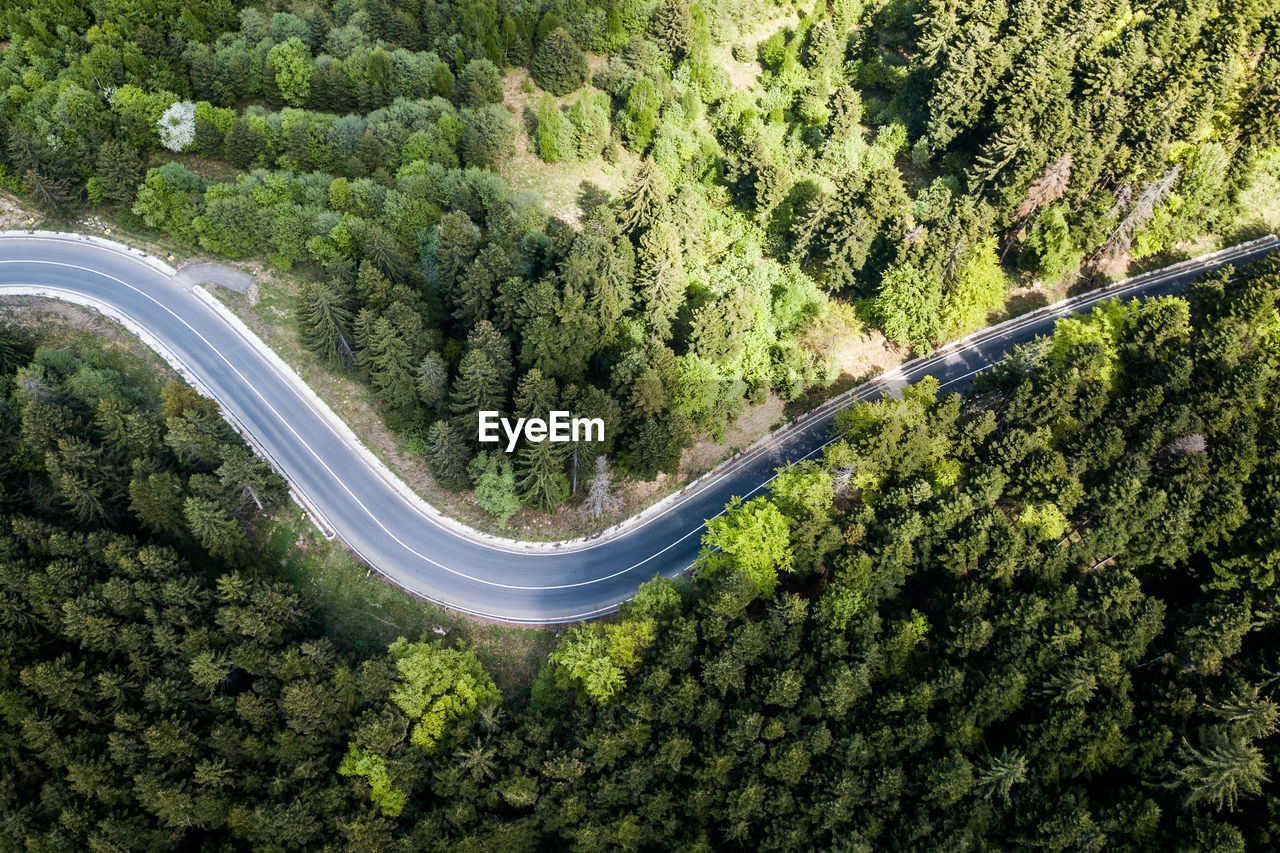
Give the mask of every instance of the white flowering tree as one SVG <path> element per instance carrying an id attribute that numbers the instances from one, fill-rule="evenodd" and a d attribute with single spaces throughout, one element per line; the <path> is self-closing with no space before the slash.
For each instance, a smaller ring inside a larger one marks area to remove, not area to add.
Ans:
<path id="1" fill-rule="evenodd" d="M 157 127 L 162 145 L 169 150 L 176 152 L 183 151 L 191 145 L 195 137 L 195 125 L 196 105 L 189 101 L 176 101 L 161 116 L 157 123 Z"/>

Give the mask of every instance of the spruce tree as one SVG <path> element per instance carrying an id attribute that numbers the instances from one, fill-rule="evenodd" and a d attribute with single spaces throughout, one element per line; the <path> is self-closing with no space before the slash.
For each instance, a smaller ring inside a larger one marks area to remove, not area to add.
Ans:
<path id="1" fill-rule="evenodd" d="M 455 431 L 469 442 L 478 438 L 478 413 L 483 410 L 500 411 L 504 410 L 507 394 L 507 384 L 503 380 L 501 370 L 489 354 L 480 349 L 471 349 L 462 358 L 450 393 L 449 411 Z"/>
<path id="2" fill-rule="evenodd" d="M 620 197 L 622 209 L 621 220 L 624 230 L 628 232 L 643 231 L 649 228 L 658 217 L 670 193 L 670 184 L 663 172 L 651 158 L 645 158 L 642 162 L 640 168 Z"/>
<path id="3" fill-rule="evenodd" d="M 581 87 L 589 71 L 586 59 L 571 35 L 564 28 L 558 28 L 547 35 L 535 52 L 530 67 L 531 76 L 540 87 L 555 96 L 565 95 Z"/>
<path id="4" fill-rule="evenodd" d="M 453 490 L 464 489 L 469 483 L 467 468 L 469 458 L 467 444 L 449 422 L 441 420 L 431 425 L 427 433 L 427 456 L 432 475 L 442 487 Z"/>
<path id="5" fill-rule="evenodd" d="M 417 397 L 412 353 L 402 337 L 385 318 L 379 318 L 374 325 L 369 347 L 371 379 L 373 386 L 394 420 L 400 425 L 407 424 L 416 409 Z"/>
<path id="6" fill-rule="evenodd" d="M 352 315 L 345 298 L 341 295 L 336 282 L 305 283 L 300 290 L 298 306 L 298 318 L 300 337 L 303 345 L 315 352 L 323 359 L 334 364 L 353 364 L 355 359 L 355 351 L 352 345 Z"/>
<path id="7" fill-rule="evenodd" d="M 417 376 L 416 385 L 419 399 L 422 404 L 433 409 L 437 408 L 446 395 L 448 384 L 448 368 L 440 354 L 431 350 L 423 359 L 419 366 Z"/>
<path id="8" fill-rule="evenodd" d="M 649 22 L 648 33 L 650 38 L 667 52 L 675 63 L 679 63 L 688 52 L 692 44 L 694 35 L 694 24 L 688 0 L 661 0 Z"/>
<path id="9" fill-rule="evenodd" d="M 645 309 L 645 317 L 654 336 L 660 341 L 666 342 L 672 335 L 672 322 L 684 302 L 687 288 L 687 275 L 683 265 L 679 236 L 671 226 L 661 223 L 645 235 L 642 246 L 641 270 L 638 279 L 640 293 Z"/>
<path id="10" fill-rule="evenodd" d="M 569 485 L 563 470 L 562 452 L 559 446 L 548 441 L 528 442 L 518 451 L 516 469 L 520 499 L 527 505 L 546 512 L 552 512 L 568 497 Z"/>
<path id="11" fill-rule="evenodd" d="M 513 267 L 508 255 L 497 241 L 488 243 L 456 281 L 453 298 L 453 315 L 460 328 L 471 328 L 488 319 L 493 305 L 495 289 L 500 282 L 511 276 Z"/>
<path id="12" fill-rule="evenodd" d="M 142 160 L 134 150 L 114 140 L 108 139 L 98 150 L 94 175 L 97 179 L 104 199 L 124 204 L 131 204 L 135 197 L 144 172 Z"/>
<path id="13" fill-rule="evenodd" d="M 249 543 L 240 525 L 220 506 L 212 500 L 203 497 L 191 496 L 184 501 L 184 514 L 189 528 L 194 536 L 211 555 L 234 564 L 240 563 L 248 554 Z"/>

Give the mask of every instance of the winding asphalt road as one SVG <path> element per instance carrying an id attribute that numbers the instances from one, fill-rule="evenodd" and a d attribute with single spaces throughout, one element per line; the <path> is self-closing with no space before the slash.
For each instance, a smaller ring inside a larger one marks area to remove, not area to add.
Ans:
<path id="1" fill-rule="evenodd" d="M 781 464 L 815 456 L 828 443 L 833 414 L 855 401 L 871 399 L 929 374 L 937 378 L 944 392 L 964 389 L 975 374 L 1001 360 L 1010 347 L 1050 331 L 1055 319 L 1116 296 L 1147 297 L 1176 291 L 1208 270 L 1256 259 L 1280 246 L 1274 235 L 1126 281 L 984 330 L 837 398 L 786 427 L 609 538 L 536 550 L 484 540 L 426 513 L 370 461 L 370 456 L 277 361 L 265 355 L 265 347 L 187 282 L 139 254 L 80 239 L 21 235 L 0 237 L 0 294 L 44 295 L 88 305 L 119 318 L 217 400 L 227 414 L 284 475 L 304 504 L 371 566 L 401 587 L 451 608 L 508 622 L 557 624 L 609 612 L 655 574 L 674 576 L 689 568 L 698 553 L 705 519 L 719 514 L 731 496 L 748 497 L 764 488 Z"/>

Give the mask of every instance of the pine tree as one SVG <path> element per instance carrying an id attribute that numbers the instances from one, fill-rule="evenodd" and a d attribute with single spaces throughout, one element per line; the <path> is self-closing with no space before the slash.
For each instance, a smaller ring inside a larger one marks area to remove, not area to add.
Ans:
<path id="1" fill-rule="evenodd" d="M 662 222 L 645 234 L 642 244 L 641 269 L 638 279 L 642 301 L 645 306 L 645 315 L 654 336 L 663 343 L 671 338 L 672 322 L 685 300 L 687 288 L 687 275 L 684 268 L 679 236 L 673 227 Z"/>
<path id="2" fill-rule="evenodd" d="M 547 35 L 535 52 L 530 67 L 531 76 L 540 87 L 555 96 L 565 95 L 579 88 L 586 79 L 589 71 L 586 59 L 571 35 L 564 28 L 558 28 Z"/>
<path id="3" fill-rule="evenodd" d="M 694 23 L 687 0 L 661 0 L 649 22 L 648 33 L 650 38 L 667 52 L 675 63 L 679 63 L 688 52 L 692 44 L 694 35 Z"/>
<path id="4" fill-rule="evenodd" d="M 465 354 L 460 363 L 449 397 L 449 411 L 454 429 L 470 441 L 478 437 L 479 411 L 502 411 L 505 407 L 507 388 L 499 368 L 490 355 L 480 349 L 472 349 Z"/>
<path id="5" fill-rule="evenodd" d="M 97 179 L 104 199 L 124 204 L 132 204 L 143 177 L 144 171 L 142 160 L 133 149 L 109 139 L 98 150 L 94 175 Z"/>
<path id="6" fill-rule="evenodd" d="M 371 379 L 374 388 L 396 421 L 403 424 L 408 422 L 416 408 L 417 397 L 411 351 L 399 333 L 385 318 L 379 318 L 374 325 L 369 346 Z"/>
<path id="7" fill-rule="evenodd" d="M 979 770 L 975 782 L 975 789 L 988 800 L 998 800 L 1007 805 L 1014 785 L 1027 781 L 1027 765 L 1025 757 L 1018 752 L 1005 749 L 999 757 L 989 756 L 979 764 Z"/>
<path id="8" fill-rule="evenodd" d="M 634 303 L 635 254 L 631 242 L 625 239 L 615 219 L 607 214 L 604 219 L 593 217 L 584 222 L 567 258 L 561 263 L 560 274 L 566 288 L 574 288 L 587 294 L 589 312 L 596 324 L 602 343 L 608 344 L 616 340 L 621 319 Z"/>
<path id="9" fill-rule="evenodd" d="M 274 473 L 262 458 L 242 447 L 231 444 L 223 455 L 223 462 L 215 472 L 223 487 L 223 492 L 230 497 L 233 514 L 243 518 L 248 511 L 250 503 L 258 512 L 262 514 L 271 498 L 271 492 L 277 482 Z"/>
<path id="10" fill-rule="evenodd" d="M 240 525 L 221 507 L 213 501 L 203 497 L 191 496 L 184 501 L 184 514 L 190 531 L 207 551 L 213 556 L 237 564 L 248 554 L 249 543 Z"/>
<path id="11" fill-rule="evenodd" d="M 434 265 L 431 271 L 442 293 L 451 304 L 454 298 L 454 287 L 455 281 L 476 255 L 481 243 L 480 229 L 475 226 L 465 211 L 455 211 L 446 214 L 440 218 L 433 245 L 429 254 Z"/>
<path id="12" fill-rule="evenodd" d="M 547 418 L 550 412 L 558 406 L 559 390 L 554 379 L 546 376 L 537 368 L 532 368 L 521 378 L 516 388 L 514 400 L 514 414 L 521 418 Z"/>
<path id="13" fill-rule="evenodd" d="M 820 193 L 809 202 L 800 216 L 793 221 L 791 235 L 792 241 L 790 253 L 791 259 L 799 263 L 802 268 L 807 266 L 815 245 L 825 226 L 828 218 L 836 209 L 836 203 L 828 193 Z"/>
<path id="14" fill-rule="evenodd" d="M 467 468 L 469 457 L 466 444 L 451 424 L 446 421 L 438 421 L 429 428 L 427 435 L 428 452 L 427 456 L 432 475 L 441 486 L 448 489 L 457 490 L 465 488 L 469 483 Z"/>
<path id="15" fill-rule="evenodd" d="M 357 272 L 356 283 L 356 290 L 359 296 L 361 306 L 377 312 L 383 312 L 389 302 L 392 285 L 390 281 L 369 258 L 360 261 Z"/>
<path id="16" fill-rule="evenodd" d="M 498 68 L 487 59 L 478 59 L 469 61 L 457 81 L 457 89 L 460 100 L 464 106 L 475 107 L 502 102 L 502 75 Z"/>
<path id="17" fill-rule="evenodd" d="M 911 265 L 901 265 L 886 271 L 882 278 L 874 309 L 887 338 L 900 344 L 912 347 L 924 347 L 939 341 L 942 329 L 941 311 L 942 295 L 939 283 L 935 278 Z"/>
<path id="18" fill-rule="evenodd" d="M 76 194 L 69 179 L 45 174 L 29 168 L 24 174 L 23 183 L 26 191 L 42 213 L 49 215 L 57 215 L 75 200 Z"/>
<path id="19" fill-rule="evenodd" d="M 355 360 L 355 351 L 352 345 L 352 316 L 347 299 L 342 296 L 336 282 L 307 282 L 300 289 L 298 307 L 298 318 L 300 337 L 303 344 L 328 362 L 338 364 L 352 364 Z"/>
<path id="20" fill-rule="evenodd" d="M 494 293 L 498 283 L 511 276 L 513 267 L 507 254 L 497 242 L 489 242 L 456 281 L 453 297 L 453 315 L 460 328 L 471 328 L 489 318 L 494 299 Z"/>
<path id="21" fill-rule="evenodd" d="M 1235 809 L 1237 801 L 1242 794 L 1259 794 L 1267 777 L 1266 766 L 1262 752 L 1241 733 L 1222 726 L 1208 727 L 1202 734 L 1200 746 L 1195 747 L 1184 739 L 1171 768 L 1175 781 L 1172 785 L 1184 790 L 1184 801 L 1187 806 L 1206 801 L 1219 811 Z"/>
<path id="22" fill-rule="evenodd" d="M 517 460 L 518 490 L 520 498 L 526 505 L 551 513 L 568 497 L 569 485 L 563 470 L 562 454 L 559 446 L 548 441 L 528 442 L 518 452 Z"/>
<path id="23" fill-rule="evenodd" d="M 642 161 L 640 168 L 632 181 L 619 197 L 622 207 L 621 221 L 625 232 L 644 231 L 650 227 L 657 218 L 670 192 L 670 185 L 665 175 L 651 158 L 647 158 Z"/>
<path id="24" fill-rule="evenodd" d="M 420 402 L 429 408 L 436 409 L 445 397 L 448 385 L 448 371 L 447 366 L 439 353 L 430 351 L 423 359 L 419 366 L 417 376 L 417 391 Z"/>

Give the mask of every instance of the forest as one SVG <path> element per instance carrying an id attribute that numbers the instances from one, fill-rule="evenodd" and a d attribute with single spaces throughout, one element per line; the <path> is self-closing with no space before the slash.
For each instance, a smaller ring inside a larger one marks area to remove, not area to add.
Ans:
<path id="1" fill-rule="evenodd" d="M 376 395 L 387 423 L 428 460 L 435 480 L 447 489 L 475 489 L 479 504 L 502 525 L 521 505 L 549 510 L 592 492 L 606 497 L 616 473 L 642 479 L 673 472 L 695 438 L 719 435 L 745 408 L 772 393 L 789 402 L 830 384 L 841 368 L 814 340 L 833 302 L 846 305 L 904 350 L 924 351 L 999 315 L 1011 290 L 1038 281 L 1051 288 L 1154 256 L 1199 235 L 1237 236 L 1244 192 L 1276 167 L 1280 106 L 1280 25 L 1275 0 L 824 0 L 803 8 L 757 0 L 472 0 L 345 0 L 257 5 L 234 0 L 12 0 L 0 23 L 0 181 L 54 218 L 93 209 L 218 258 L 259 257 L 302 278 L 296 321 L 302 341 L 335 370 L 360 378 Z M 475 437 L 479 409 L 537 418 L 558 407 L 607 421 L 606 440 L 571 452 L 530 443 L 511 455 L 483 452 Z M 616 194 L 583 183 L 573 216 L 553 215 L 532 181 L 508 182 L 500 170 L 523 138 L 553 169 L 582 164 L 627 176 Z"/>
<path id="2" fill-rule="evenodd" d="M 0 329 L 0 837 L 11 850 L 376 850 L 827 849 L 1266 850 L 1280 843 L 1276 784 L 1280 533 L 1280 257 L 1212 274 L 1183 295 L 1105 304 L 1017 351 L 962 398 L 922 381 L 901 396 L 847 408 L 823 458 L 785 468 L 767 495 L 733 505 L 709 525 L 695 576 L 647 582 L 617 619 L 576 626 L 562 636 L 527 691 L 504 700 L 471 649 L 436 637 L 401 638 L 382 651 L 339 651 L 324 636 L 298 590 L 259 562 L 269 514 L 284 489 L 202 398 L 180 383 L 162 387 L 99 352 L 51 348 L 13 324 Z"/>

